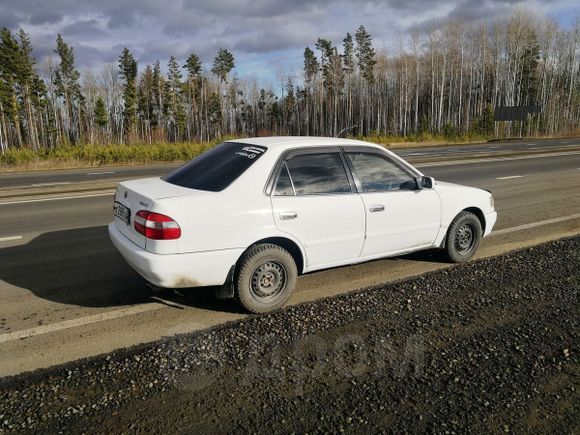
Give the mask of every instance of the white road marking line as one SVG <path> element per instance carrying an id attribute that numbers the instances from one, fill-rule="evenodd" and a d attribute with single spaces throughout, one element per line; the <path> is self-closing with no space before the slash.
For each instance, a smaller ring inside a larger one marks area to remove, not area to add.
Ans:
<path id="1" fill-rule="evenodd" d="M 5 202 L 0 202 L 0 206 L 5 205 L 10 205 L 28 203 L 43 202 L 47 201 L 62 200 L 84 198 L 99 197 L 104 196 L 108 196 L 116 192 L 112 190 L 107 192 L 103 193 L 84 195 L 68 196 L 63 197 L 43 198 L 26 200 L 22 200 Z"/>
<path id="2" fill-rule="evenodd" d="M 4 237 L 0 237 L 0 242 L 6 242 L 11 241 L 20 240 L 24 237 L 21 235 L 17 235 L 19 236 L 12 236 Z"/>
<path id="3" fill-rule="evenodd" d="M 528 143 L 525 145 L 530 146 L 534 146 L 538 144 L 534 143 Z"/>
<path id="4" fill-rule="evenodd" d="M 580 218 L 580 214 L 575 214 L 566 216 L 545 220 L 507 228 L 495 231 L 491 231 L 493 232 L 489 235 L 498 235 L 510 233 L 528 229 L 551 224 L 563 222 Z"/>
<path id="5" fill-rule="evenodd" d="M 504 161 L 509 161 L 531 159 L 546 158 L 563 156 L 574 155 L 579 155 L 580 151 L 567 151 L 569 152 L 554 153 L 535 155 L 524 156 L 508 157 L 484 158 L 478 159 L 462 160 L 448 161 L 427 163 L 415 164 L 412 166 L 419 167 L 426 167 L 445 166 L 466 164 L 483 163 L 488 163 Z"/>
<path id="6" fill-rule="evenodd" d="M 525 175 L 513 175 L 515 176 L 511 176 L 497 177 L 496 180 L 504 180 L 520 178 L 525 177 Z"/>
<path id="7" fill-rule="evenodd" d="M 167 306 L 157 303 L 148 303 L 114 310 L 94 315 L 78 318 L 22 330 L 6 333 L 0 335 L 0 343 L 12 341 L 63 330 L 95 323 L 119 318 L 161 309 Z"/>
<path id="8" fill-rule="evenodd" d="M 114 174 L 117 172 L 113 171 L 107 171 L 103 172 L 95 172 L 87 173 L 87 176 L 92 175 L 99 175 L 110 174 Z"/>
<path id="9" fill-rule="evenodd" d="M 484 163 L 490 163 L 504 161 L 522 160 L 529 159 L 545 158 L 580 154 L 580 151 L 571 151 L 567 152 L 553 153 L 538 155 L 510 157 L 504 157 L 486 158 L 466 160 L 460 160 L 436 162 L 428 163 L 414 164 L 415 167 L 426 167 L 445 166 L 465 164 Z M 5 202 L 0 202 L 0 205 L 10 205 L 22 203 L 29 203 L 59 200 L 105 196 L 112 194 L 116 191 L 112 190 L 110 192 L 94 194 L 70 196 L 49 198 L 45 198 L 25 200 Z"/>
<path id="10" fill-rule="evenodd" d="M 0 334 L 0 343 L 23 339 L 35 336 L 100 322 L 124 317 L 156 310 L 167 307 L 168 306 L 160 303 L 148 303 L 110 311 L 94 315 L 54 323 L 8 333 Z M 545 220 L 507 228 L 492 232 L 490 236 L 500 235 L 537 227 L 571 220 L 580 218 L 580 214 L 566 216 Z"/>
<path id="11" fill-rule="evenodd" d="M 71 182 L 67 182 L 56 182 L 42 183 L 32 184 L 31 187 L 45 187 L 62 185 L 71 184 Z"/>

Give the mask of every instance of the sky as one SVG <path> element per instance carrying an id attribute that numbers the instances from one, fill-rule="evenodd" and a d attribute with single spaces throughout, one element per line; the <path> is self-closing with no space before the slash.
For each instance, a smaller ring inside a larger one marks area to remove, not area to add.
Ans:
<path id="1" fill-rule="evenodd" d="M 235 72 L 241 76 L 255 76 L 261 84 L 277 86 L 278 78 L 282 73 L 293 73 L 300 76 L 304 48 L 315 44 L 318 37 L 324 37 L 339 45 L 347 32 L 354 33 L 360 24 L 364 25 L 372 36 L 376 47 L 390 48 L 397 45 L 401 35 L 408 36 L 412 29 L 427 30 L 449 18 L 478 23 L 509 15 L 514 8 L 524 8 L 542 16 L 551 16 L 564 26 L 571 26 L 580 14 L 580 3 L 576 0 L 351 0 L 67 0 L 0 0 L 0 26 L 15 30 L 22 28 L 30 35 L 35 49 L 34 54 L 39 62 L 45 57 L 52 55 L 57 32 L 73 47 L 78 68 L 99 70 L 105 63 L 117 63 L 122 48 L 126 46 L 133 52 L 141 67 L 158 59 L 164 65 L 172 54 L 181 64 L 190 53 L 196 53 L 209 69 L 218 48 L 228 48 L 236 58 Z"/>

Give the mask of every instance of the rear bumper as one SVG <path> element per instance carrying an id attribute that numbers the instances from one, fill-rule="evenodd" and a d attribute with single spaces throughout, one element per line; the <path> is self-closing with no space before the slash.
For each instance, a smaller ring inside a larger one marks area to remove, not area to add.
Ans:
<path id="1" fill-rule="evenodd" d="M 224 250 L 177 254 L 157 254 L 149 252 L 136 245 L 128 239 L 111 223 L 108 227 L 110 237 L 114 245 L 129 264 L 142 276 L 148 281 L 157 286 L 168 288 L 176 288 L 223 285 L 231 268 L 243 252 L 242 248 Z"/>
<path id="2" fill-rule="evenodd" d="M 494 211 L 492 212 L 484 215 L 485 221 L 485 231 L 483 235 L 484 237 L 490 234 L 497 220 L 497 212 Z"/>

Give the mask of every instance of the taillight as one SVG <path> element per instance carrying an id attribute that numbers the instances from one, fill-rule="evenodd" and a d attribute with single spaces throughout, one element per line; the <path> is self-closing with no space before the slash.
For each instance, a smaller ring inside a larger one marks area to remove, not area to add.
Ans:
<path id="1" fill-rule="evenodd" d="M 147 239 L 162 240 L 172 240 L 180 238 L 181 234 L 181 230 L 178 224 L 171 218 L 162 214 L 140 210 L 136 214 L 134 218 L 134 227 L 137 232 L 144 235 Z"/>

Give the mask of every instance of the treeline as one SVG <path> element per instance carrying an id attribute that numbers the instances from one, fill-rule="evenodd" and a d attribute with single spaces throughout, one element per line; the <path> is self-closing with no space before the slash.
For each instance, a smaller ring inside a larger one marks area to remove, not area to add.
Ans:
<path id="1" fill-rule="evenodd" d="M 29 36 L 21 29 L 15 35 L 5 28 L 0 31 L 0 143 L 2 151 L 12 147 L 36 149 L 61 145 L 190 141 L 208 141 L 220 136 L 277 134 L 334 136 L 339 135 L 391 135 L 396 136 L 445 135 L 553 135 L 573 131 L 580 126 L 580 74 L 577 54 L 580 35 L 580 24 L 568 31 L 550 19 L 540 19 L 521 11 L 491 25 L 468 26 L 458 22 L 449 22 L 425 35 L 417 32 L 400 41 L 395 52 L 377 50 L 368 31 L 362 26 L 338 43 L 322 38 L 304 50 L 303 69 L 299 74 L 279 74 L 277 89 L 261 89 L 255 79 L 240 77 L 234 73 L 235 57 L 226 49 L 220 49 L 208 71 L 194 52 L 181 62 L 171 56 L 165 69 L 158 62 L 140 68 L 133 54 L 126 48 L 120 53 L 118 65 L 107 64 L 99 73 L 90 70 L 80 74 L 75 65 L 73 48 L 59 34 L 56 39 L 55 56 L 36 66 Z M 525 122 L 493 123 L 494 106 L 542 105 L 542 113 L 532 116 Z"/>

